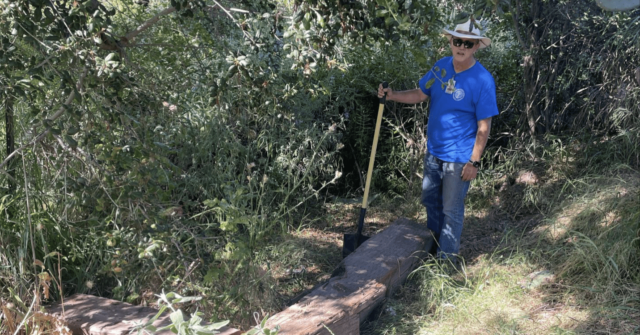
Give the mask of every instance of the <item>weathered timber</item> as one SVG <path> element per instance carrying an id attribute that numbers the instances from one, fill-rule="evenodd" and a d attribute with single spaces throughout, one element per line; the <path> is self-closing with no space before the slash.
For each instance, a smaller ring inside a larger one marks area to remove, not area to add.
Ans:
<path id="1" fill-rule="evenodd" d="M 136 325 L 147 321 L 154 317 L 158 311 L 154 309 L 147 307 L 136 306 L 125 302 L 88 295 L 81 294 L 77 294 L 64 299 L 64 304 L 57 303 L 47 308 L 48 312 L 63 319 L 71 330 L 74 335 L 124 335 L 129 334 Z M 153 325 L 159 328 L 170 324 L 168 313 L 164 313 Z M 231 328 L 223 328 L 220 335 L 240 335 L 241 331 Z M 165 331 L 156 333 L 162 335 L 174 334 L 166 329 Z"/>
<path id="2" fill-rule="evenodd" d="M 430 230 L 405 218 L 400 218 L 385 230 L 372 237 L 342 261 L 328 282 L 318 287 L 298 302 L 270 318 L 267 323 L 268 328 L 280 327 L 279 335 L 331 335 L 358 335 L 360 325 L 379 304 L 404 282 L 409 274 L 426 254 L 425 250 L 429 248 L 433 242 Z"/>

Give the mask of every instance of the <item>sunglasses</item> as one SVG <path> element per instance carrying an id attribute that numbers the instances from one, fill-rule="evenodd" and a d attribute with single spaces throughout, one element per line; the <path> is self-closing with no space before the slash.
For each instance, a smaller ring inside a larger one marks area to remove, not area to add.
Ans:
<path id="1" fill-rule="evenodd" d="M 454 38 L 453 37 L 452 42 L 455 47 L 459 47 L 464 44 L 464 48 L 469 49 L 473 48 L 477 43 L 478 42 L 473 42 L 469 40 L 463 40 L 459 38 Z"/>

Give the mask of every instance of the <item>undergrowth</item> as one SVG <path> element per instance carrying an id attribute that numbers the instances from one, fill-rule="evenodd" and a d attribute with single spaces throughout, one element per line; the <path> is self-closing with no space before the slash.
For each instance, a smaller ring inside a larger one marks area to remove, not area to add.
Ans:
<path id="1" fill-rule="evenodd" d="M 640 187 L 640 173 L 638 166 L 637 135 L 624 134 L 616 137 L 585 140 L 573 138 L 546 137 L 519 147 L 492 149 L 490 153 L 503 163 L 489 166 L 474 183 L 468 199 L 466 230 L 492 228 L 496 221 L 504 222 L 497 242 L 486 252 L 478 253 L 466 260 L 466 264 L 459 272 L 428 262 L 419 267 L 411 276 L 407 285 L 399 294 L 387 303 L 395 313 L 383 313 L 380 318 L 365 325 L 363 334 L 530 334 L 534 333 L 557 334 L 597 333 L 624 334 L 637 333 L 640 329 Z M 469 227 L 469 221 L 481 227 Z M 466 235 L 470 239 L 478 236 Z"/>

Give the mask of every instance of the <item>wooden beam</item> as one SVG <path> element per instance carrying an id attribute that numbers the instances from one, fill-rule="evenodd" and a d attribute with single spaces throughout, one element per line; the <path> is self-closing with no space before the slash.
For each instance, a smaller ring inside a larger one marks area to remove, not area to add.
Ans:
<path id="1" fill-rule="evenodd" d="M 129 334 L 136 324 L 143 323 L 152 318 L 157 314 L 158 310 L 147 307 L 137 306 L 127 303 L 105 298 L 82 294 L 77 294 L 64 299 L 64 306 L 59 303 L 53 305 L 46 309 L 48 312 L 64 320 L 74 335 L 125 335 Z M 171 324 L 167 313 L 157 320 L 153 325 L 157 327 L 162 327 Z M 241 335 L 239 330 L 225 327 L 221 331 L 221 335 Z M 162 335 L 174 334 L 170 331 L 166 330 L 155 334 Z"/>
<path id="2" fill-rule="evenodd" d="M 332 333 L 338 335 L 359 335 L 359 326 L 369 315 L 380 304 L 397 288 L 402 284 L 409 274 L 426 254 L 425 250 L 433 243 L 431 232 L 423 225 L 419 225 L 404 218 L 400 218 L 382 232 L 372 237 L 341 262 L 328 282 L 318 287 L 298 302 L 270 318 L 267 323 L 268 328 L 280 327 L 279 335 L 328 335 Z"/>
<path id="3" fill-rule="evenodd" d="M 280 335 L 359 335 L 359 326 L 393 291 L 401 285 L 423 257 L 433 242 L 431 232 L 424 226 L 401 218 L 382 232 L 372 237 L 341 262 L 328 282 L 318 287 L 295 304 L 270 318 L 266 326 L 271 329 L 280 326 Z M 145 322 L 155 316 L 157 310 L 147 307 L 136 306 L 115 300 L 81 294 L 77 294 L 65 299 L 64 304 L 56 304 L 46 309 L 50 313 L 64 319 L 74 335 L 122 335 L 129 334 L 136 324 Z M 153 323 L 157 328 L 167 325 L 171 322 L 166 314 Z M 224 328 L 220 335 L 240 335 L 241 331 L 231 328 Z M 171 331 L 164 331 L 159 335 L 170 335 Z"/>

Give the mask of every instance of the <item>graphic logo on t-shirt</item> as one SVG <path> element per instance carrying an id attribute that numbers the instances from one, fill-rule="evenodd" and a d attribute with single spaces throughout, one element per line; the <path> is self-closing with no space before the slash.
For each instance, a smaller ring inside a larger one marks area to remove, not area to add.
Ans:
<path id="1" fill-rule="evenodd" d="M 462 88 L 457 88 L 453 94 L 453 97 L 455 101 L 460 101 L 465 98 L 465 93 L 463 89 Z"/>

